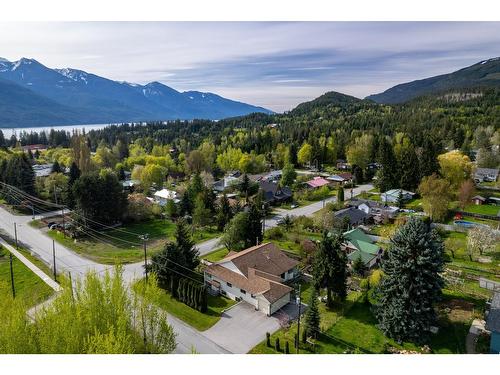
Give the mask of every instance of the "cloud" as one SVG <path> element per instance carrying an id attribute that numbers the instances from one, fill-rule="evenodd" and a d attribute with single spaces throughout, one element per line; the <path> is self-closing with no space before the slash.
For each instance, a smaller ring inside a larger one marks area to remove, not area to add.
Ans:
<path id="1" fill-rule="evenodd" d="M 90 22 L 86 23 L 0 23 L 0 50 L 5 58 L 15 60 L 24 56 L 33 57 L 50 67 L 71 67 L 87 71 L 116 80 L 143 83 L 159 81 L 180 90 L 212 91 L 224 96 L 281 111 L 290 109 L 302 101 L 309 100 L 327 91 L 334 90 L 361 97 L 384 90 L 398 83 L 453 71 L 481 60 L 500 55 L 500 23 L 496 22 L 146 22 Z"/>

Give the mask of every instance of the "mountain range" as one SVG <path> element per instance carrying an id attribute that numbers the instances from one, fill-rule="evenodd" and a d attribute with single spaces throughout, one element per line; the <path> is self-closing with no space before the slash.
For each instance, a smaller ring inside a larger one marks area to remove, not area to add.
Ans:
<path id="1" fill-rule="evenodd" d="M 414 81 L 397 85 L 381 93 L 366 97 L 366 99 L 385 104 L 393 104 L 406 102 L 417 97 L 457 89 L 483 87 L 500 87 L 500 57 L 497 57 L 482 61 L 470 66 L 451 73 Z"/>
<path id="2" fill-rule="evenodd" d="M 181 92 L 158 82 L 152 82 L 145 85 L 114 81 L 83 71 L 69 68 L 63 69 L 51 69 L 33 59 L 23 58 L 14 62 L 0 58 L 0 127 L 9 127 L 109 123 L 123 122 L 203 118 L 213 120 L 244 115 L 255 112 L 273 113 L 264 108 L 224 98 L 216 94 L 193 91 Z"/>

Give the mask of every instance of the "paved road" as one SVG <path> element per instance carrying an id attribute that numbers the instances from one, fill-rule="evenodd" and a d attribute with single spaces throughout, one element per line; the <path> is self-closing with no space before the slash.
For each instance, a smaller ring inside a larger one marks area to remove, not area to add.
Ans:
<path id="1" fill-rule="evenodd" d="M 41 231 L 28 225 L 32 219 L 31 215 L 25 216 L 17 216 L 0 207 L 0 229 L 14 239 L 14 223 L 17 223 L 17 234 L 19 242 L 47 264 L 52 266 L 52 239 Z M 193 347 L 200 353 L 218 353 L 229 352 L 208 337 L 197 331 L 180 320 L 169 316 L 169 321 L 177 335 L 178 348 L 175 352 L 184 353 L 190 353 Z M 102 272 L 113 269 L 113 266 L 100 264 L 79 255 L 60 244 L 56 243 L 56 254 L 58 271 L 71 272 L 73 279 L 81 278 L 89 271 Z M 282 210 L 273 217 L 266 219 L 265 228 L 270 228 L 276 226 L 280 219 L 287 214 L 297 216 L 304 215 L 308 216 L 320 210 L 324 203 L 333 202 L 337 198 L 331 197 L 323 201 L 317 202 L 310 205 L 290 210 Z M 129 283 L 142 276 L 144 271 L 142 261 L 124 266 L 124 279 Z M 201 255 L 206 254 L 220 247 L 218 238 L 197 244 Z M 353 196 L 359 195 L 363 191 L 371 190 L 372 185 L 366 184 L 353 189 Z M 346 199 L 350 197 L 350 189 L 345 192 Z M 214 335 L 213 338 L 222 337 L 219 335 Z M 234 347 L 236 351 L 242 349 L 238 347 Z M 226 343 L 226 348 L 231 345 Z"/>

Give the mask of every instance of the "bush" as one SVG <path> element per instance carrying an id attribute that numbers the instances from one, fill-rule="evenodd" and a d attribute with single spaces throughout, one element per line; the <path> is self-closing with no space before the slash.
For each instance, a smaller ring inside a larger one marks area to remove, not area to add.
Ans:
<path id="1" fill-rule="evenodd" d="M 271 347 L 270 336 L 271 336 L 269 332 L 266 332 L 266 343 L 267 347 Z"/>
<path id="2" fill-rule="evenodd" d="M 285 346 L 285 354 L 289 354 L 290 352 L 289 347 L 289 343 L 290 342 L 286 341 Z"/>
<path id="3" fill-rule="evenodd" d="M 313 218 L 305 216 L 299 216 L 295 218 L 295 225 L 300 228 L 304 230 L 312 231 L 316 231 L 317 227 L 315 226 Z"/>
<path id="4" fill-rule="evenodd" d="M 308 330 L 304 329 L 302 331 L 302 343 L 305 344 L 307 343 L 307 331 Z"/>
<path id="5" fill-rule="evenodd" d="M 278 353 L 279 352 L 281 351 L 279 337 L 277 337 L 275 343 L 275 349 Z"/>
<path id="6" fill-rule="evenodd" d="M 285 235 L 284 230 L 280 227 L 274 227 L 267 230 L 266 231 L 266 237 L 271 240 L 281 240 L 285 238 Z"/>

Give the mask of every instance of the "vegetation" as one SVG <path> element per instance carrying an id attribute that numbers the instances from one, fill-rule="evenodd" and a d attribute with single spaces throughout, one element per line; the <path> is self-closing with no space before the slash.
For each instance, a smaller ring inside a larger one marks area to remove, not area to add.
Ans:
<path id="1" fill-rule="evenodd" d="M 443 270 L 443 244 L 436 232 L 430 230 L 429 225 L 412 216 L 406 224 L 399 228 L 391 239 L 387 257 L 382 263 L 382 269 L 385 275 L 380 285 L 379 303 L 377 307 L 377 315 L 381 329 L 388 336 L 393 338 L 399 342 L 408 341 L 421 343 L 426 341 L 430 334 L 430 327 L 436 324 L 436 317 L 434 307 L 441 295 L 441 290 L 444 284 L 440 274 Z"/>

